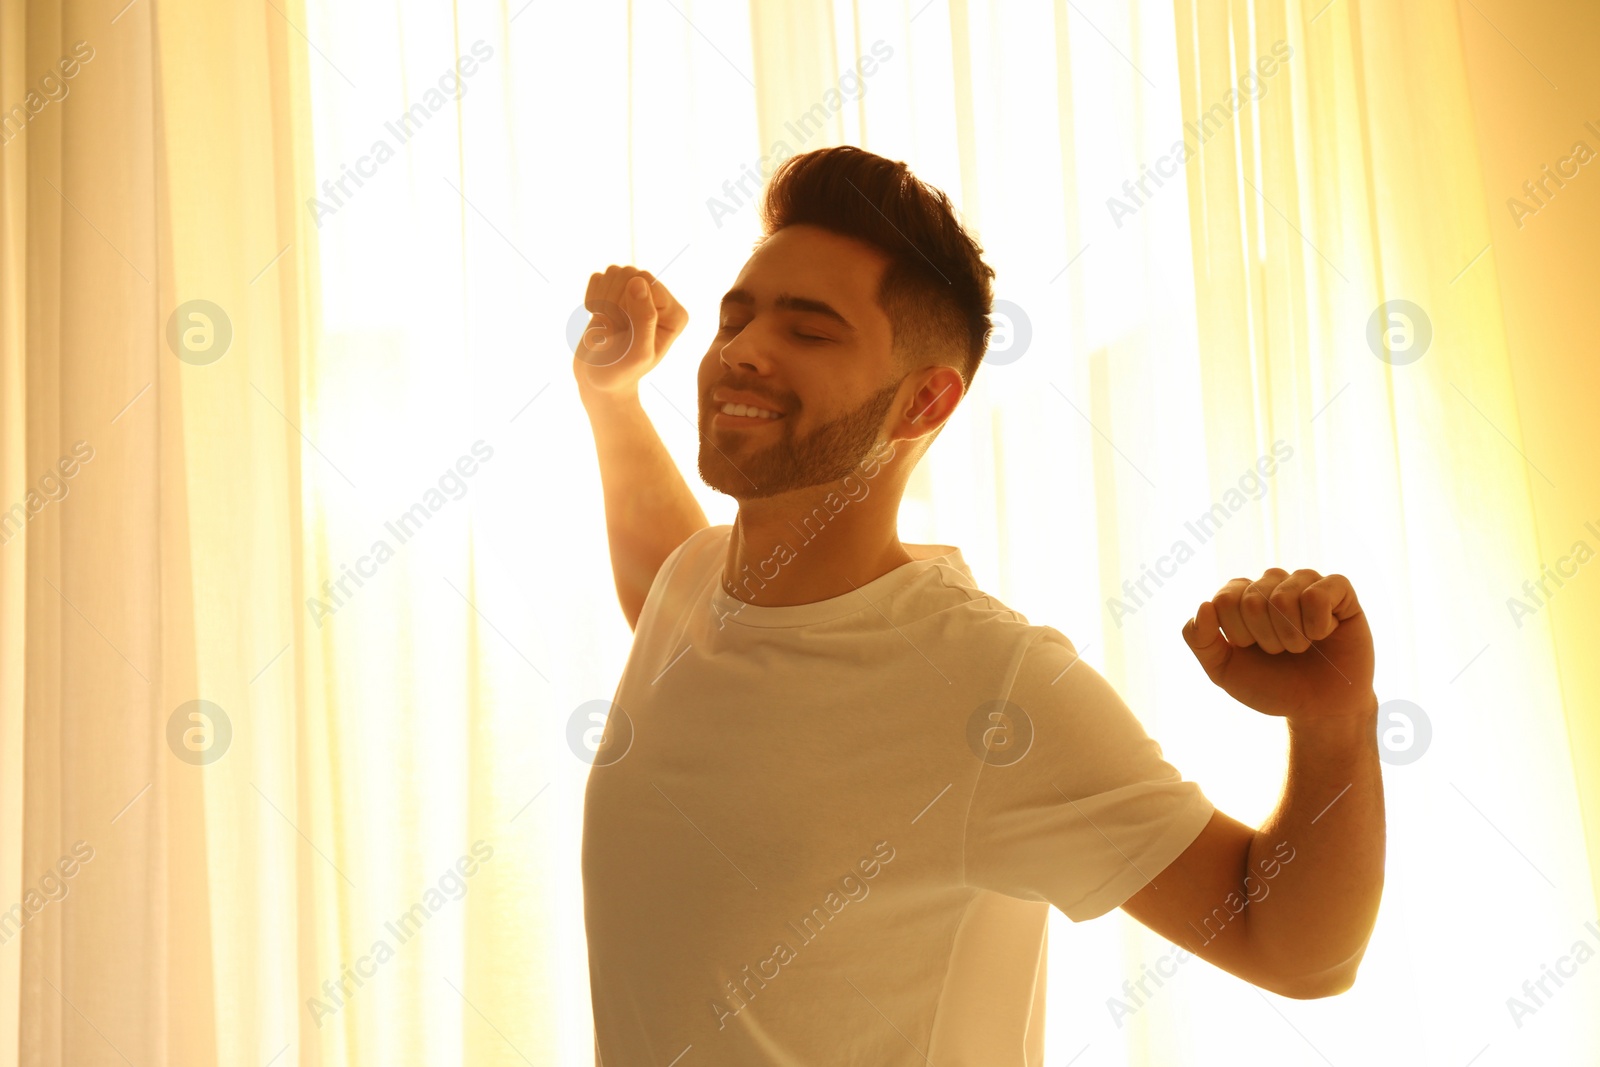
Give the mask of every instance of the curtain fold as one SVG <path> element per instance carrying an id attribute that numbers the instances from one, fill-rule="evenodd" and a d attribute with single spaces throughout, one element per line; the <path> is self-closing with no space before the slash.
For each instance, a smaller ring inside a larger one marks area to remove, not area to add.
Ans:
<path id="1" fill-rule="evenodd" d="M 1577 1015 L 1552 1017 L 1525 1032 L 1508 999 L 1537 968 L 1523 946 L 1570 949 L 1595 908 L 1566 719 L 1583 712 L 1563 704 L 1553 643 L 1547 627 L 1513 625 L 1504 603 L 1542 563 L 1530 499 L 1552 483 L 1524 450 L 1496 271 L 1456 3 L 1176 4 L 1185 118 L 1193 131 L 1215 112 L 1221 120 L 1187 167 L 1202 386 L 1200 405 L 1213 485 L 1229 479 L 1237 455 L 1281 435 L 1294 444 L 1296 473 L 1274 486 L 1260 544 L 1227 554 L 1226 572 L 1250 573 L 1262 558 L 1353 575 L 1379 642 L 1377 690 L 1423 741 L 1416 760 L 1388 767 L 1389 869 L 1383 914 L 1356 993 L 1307 1014 L 1354 1023 L 1362 1005 L 1405 994 L 1401 967 L 1430 961 L 1424 1024 L 1389 1043 L 1396 1062 L 1426 1059 L 1431 1048 L 1464 1061 L 1515 1034 L 1519 1058 L 1581 1059 L 1596 1054 L 1595 1035 Z M 1264 56 L 1276 73 L 1255 78 L 1259 97 L 1212 112 Z M 1486 900 L 1539 901 L 1508 922 L 1484 923 Z M 1362 1048 L 1353 1031 L 1315 1040 L 1335 1061 Z M 1273 59 L 1279 41 L 1291 55 Z"/>
<path id="2" fill-rule="evenodd" d="M 296 1038 L 298 926 L 297 887 L 305 882 L 294 822 L 312 823 L 297 801 L 296 689 L 303 685 L 297 591 L 299 353 L 310 348 L 313 250 L 297 207 L 306 158 L 307 88 L 286 39 L 296 7 L 228 8 L 174 2 L 110 7 L 80 3 L 6 4 L 0 83 L 27 115 L 6 128 L 4 270 L 5 499 L 11 517 L 4 545 L 4 732 L 0 768 L 7 792 L 4 907 L 16 901 L 0 955 L 8 995 L 0 1035 L 7 1063 L 264 1062 Z"/>

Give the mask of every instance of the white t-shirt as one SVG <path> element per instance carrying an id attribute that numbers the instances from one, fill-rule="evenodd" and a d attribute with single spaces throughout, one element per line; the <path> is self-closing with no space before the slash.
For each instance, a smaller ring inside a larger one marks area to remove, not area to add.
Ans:
<path id="1" fill-rule="evenodd" d="M 1108 682 L 1078 658 L 1069 640 L 980 592 L 957 548 L 907 545 L 916 559 L 836 598 L 794 606 L 753 606 L 727 594 L 720 583 L 731 526 L 699 530 L 667 557 L 649 592 L 587 783 L 581 864 L 598 1062 L 602 1067 L 868 1065 L 1041 1066 L 1048 907 L 1081 922 L 1117 908 L 1193 843 L 1215 809 L 1196 783 L 1183 780 Z"/>

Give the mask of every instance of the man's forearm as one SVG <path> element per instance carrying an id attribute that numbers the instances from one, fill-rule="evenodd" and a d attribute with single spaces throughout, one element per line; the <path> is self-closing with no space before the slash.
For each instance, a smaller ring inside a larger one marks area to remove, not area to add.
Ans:
<path id="1" fill-rule="evenodd" d="M 1322 996 L 1348 988 L 1375 921 L 1382 892 L 1386 836 L 1381 770 L 1377 741 L 1377 699 L 1369 694 L 1369 712 L 1340 720 L 1289 721 L 1290 747 L 1287 784 L 1276 811 L 1258 831 L 1249 853 L 1251 903 L 1246 910 L 1248 936 L 1261 960 L 1303 996 Z"/>
<path id="2" fill-rule="evenodd" d="M 580 393 L 594 433 L 602 482 L 608 539 L 619 601 L 631 628 L 635 625 L 654 577 L 667 556 L 691 535 L 710 524 L 644 410 L 636 392 L 620 396 L 590 393 L 580 387 Z"/>

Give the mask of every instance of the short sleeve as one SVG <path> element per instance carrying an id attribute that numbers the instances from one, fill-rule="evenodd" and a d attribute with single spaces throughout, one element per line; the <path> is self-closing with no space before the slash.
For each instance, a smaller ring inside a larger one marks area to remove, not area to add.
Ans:
<path id="1" fill-rule="evenodd" d="M 1006 701 L 989 712 L 997 731 L 987 746 L 968 809 L 963 842 L 965 883 L 1022 899 L 1051 902 L 1075 923 L 1097 917 L 1123 904 L 1196 840 L 1215 809 L 1196 782 L 1184 780 L 1109 682 L 1079 658 L 1070 641 L 1056 630 L 1043 626 L 1023 651 Z"/>

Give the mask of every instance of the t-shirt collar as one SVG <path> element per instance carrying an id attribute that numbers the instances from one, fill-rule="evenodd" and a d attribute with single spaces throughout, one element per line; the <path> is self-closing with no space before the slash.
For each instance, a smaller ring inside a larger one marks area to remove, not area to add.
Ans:
<path id="1" fill-rule="evenodd" d="M 713 617 L 725 622 L 762 627 L 795 627 L 829 621 L 860 611 L 867 611 L 878 617 L 875 607 L 931 570 L 942 566 L 953 567 L 968 581 L 972 580 L 971 573 L 958 548 L 951 546 L 916 546 L 947 550 L 925 558 L 909 561 L 850 591 L 828 599 L 803 604 L 780 606 L 762 606 L 743 601 L 725 591 L 721 584 L 723 555 L 716 552 L 717 565 L 711 577 L 710 604 Z"/>

